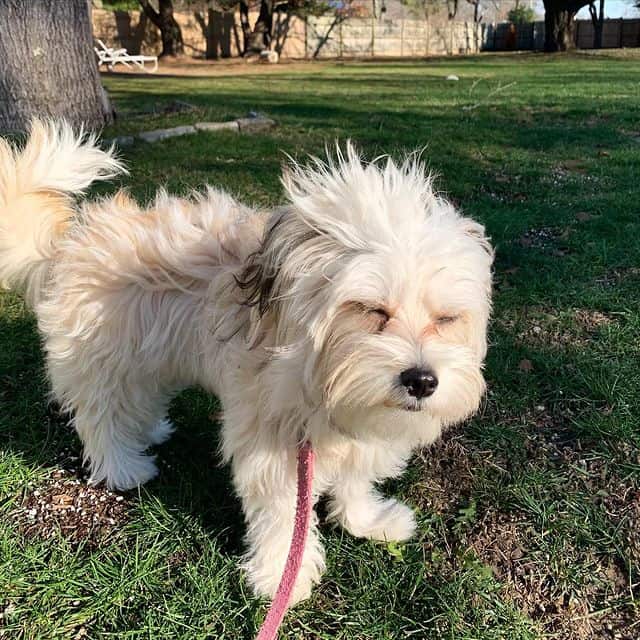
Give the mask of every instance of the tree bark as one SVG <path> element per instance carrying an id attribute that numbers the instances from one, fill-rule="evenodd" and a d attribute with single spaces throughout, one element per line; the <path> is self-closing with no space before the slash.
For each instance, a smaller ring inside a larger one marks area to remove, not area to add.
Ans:
<path id="1" fill-rule="evenodd" d="M 550 52 L 567 51 L 574 48 L 574 21 L 575 13 L 556 5 L 548 7 L 549 2 L 545 2 L 545 51 Z"/>
<path id="2" fill-rule="evenodd" d="M 101 84 L 95 56 L 87 0 L 66 0 L 62 2 L 47 0 L 0 0 L 0 131 L 25 131 L 34 116 L 64 118 L 77 127 L 82 124 L 91 129 L 99 129 L 112 120 L 113 114 L 107 95 Z"/>
<path id="3" fill-rule="evenodd" d="M 275 42 L 274 49 L 279 55 L 281 55 L 288 36 L 291 24 L 292 13 L 288 11 L 286 12 L 278 12 L 276 16 L 276 23 L 273 40 Z"/>
<path id="4" fill-rule="evenodd" d="M 201 11 L 194 11 L 194 17 L 201 29 L 206 42 L 205 59 L 211 59 L 227 58 L 231 57 L 231 43 L 233 32 L 235 25 L 235 18 L 232 12 L 208 6 L 206 16 Z"/>
<path id="5" fill-rule="evenodd" d="M 158 0 L 158 11 L 151 5 L 150 0 L 139 0 L 141 6 L 145 14 L 160 31 L 162 44 L 162 49 L 160 57 L 173 56 L 184 53 L 184 46 L 181 29 L 174 16 L 172 0 Z"/>
<path id="6" fill-rule="evenodd" d="M 593 0 L 589 5 L 589 9 L 594 29 L 594 36 L 593 47 L 596 49 L 602 49 L 603 20 L 604 18 L 604 4 L 605 0 L 600 0 L 599 5 L 599 15 L 596 9 Z"/>
<path id="7" fill-rule="evenodd" d="M 248 48 L 248 52 L 259 52 L 270 47 L 271 43 L 273 28 L 273 15 L 275 7 L 275 0 L 261 0 L 259 16 L 249 37 Z"/>
<path id="8" fill-rule="evenodd" d="M 249 50 L 249 42 L 251 35 L 251 31 L 249 19 L 249 5 L 248 0 L 240 0 L 240 19 L 243 36 L 243 41 L 242 54 L 243 56 L 247 54 Z"/>
<path id="9" fill-rule="evenodd" d="M 567 51 L 575 48 L 575 24 L 574 19 L 577 12 L 584 6 L 590 4 L 591 0 L 543 0 L 545 11 L 545 51 L 550 52 Z"/>

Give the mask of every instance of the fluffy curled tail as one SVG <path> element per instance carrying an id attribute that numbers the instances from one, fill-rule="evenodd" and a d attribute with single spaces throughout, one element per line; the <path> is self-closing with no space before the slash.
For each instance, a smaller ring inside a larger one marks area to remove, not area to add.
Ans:
<path id="1" fill-rule="evenodd" d="M 27 144 L 21 150 L 0 137 L 0 287 L 23 290 L 28 303 L 35 305 L 40 298 L 50 265 L 55 256 L 57 241 L 64 235 L 74 215 L 74 195 L 80 194 L 95 180 L 110 178 L 125 170 L 111 149 L 105 152 L 98 147 L 95 135 L 86 135 L 82 129 L 77 133 L 65 122 L 55 123 L 35 120 L 32 124 Z"/>

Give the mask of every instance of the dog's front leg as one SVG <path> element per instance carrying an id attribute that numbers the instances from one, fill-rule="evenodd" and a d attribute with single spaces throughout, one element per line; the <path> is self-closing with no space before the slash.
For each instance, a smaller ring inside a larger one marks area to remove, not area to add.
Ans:
<path id="1" fill-rule="evenodd" d="M 245 519 L 247 526 L 246 540 L 248 548 L 243 563 L 250 584 L 257 595 L 273 598 L 281 579 L 292 538 L 296 503 L 296 481 L 295 450 L 286 455 L 256 454 L 240 460 L 236 457 L 233 462 L 234 480 L 238 492 L 242 500 Z M 317 529 L 317 515 L 313 512 L 301 567 L 291 596 L 290 605 L 309 597 L 313 584 L 318 583 L 325 567 L 324 552 Z"/>
<path id="2" fill-rule="evenodd" d="M 353 447 L 337 476 L 331 491 L 328 519 L 337 522 L 354 536 L 387 541 L 402 541 L 411 538 L 415 532 L 416 524 L 414 513 L 409 507 L 394 499 L 383 496 L 375 487 L 376 483 L 386 478 L 397 476 L 404 467 L 409 452 L 408 448 L 379 445 L 372 445 L 363 450 L 359 447 Z"/>

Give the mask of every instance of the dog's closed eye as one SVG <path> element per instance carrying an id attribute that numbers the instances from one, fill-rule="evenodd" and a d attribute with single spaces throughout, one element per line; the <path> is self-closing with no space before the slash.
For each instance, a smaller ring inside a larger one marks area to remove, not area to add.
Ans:
<path id="1" fill-rule="evenodd" d="M 458 316 L 454 315 L 441 315 L 435 319 L 435 323 L 439 326 L 441 326 L 451 324 L 455 322 L 458 318 Z"/>
<path id="2" fill-rule="evenodd" d="M 368 330 L 378 332 L 382 331 L 391 318 L 390 313 L 385 308 L 378 306 L 374 306 L 360 302 L 351 303 L 352 308 L 360 314 L 366 322 Z"/>

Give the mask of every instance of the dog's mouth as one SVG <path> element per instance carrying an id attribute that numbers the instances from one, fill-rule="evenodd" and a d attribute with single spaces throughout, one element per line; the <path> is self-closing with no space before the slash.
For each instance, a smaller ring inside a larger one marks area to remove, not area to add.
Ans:
<path id="1" fill-rule="evenodd" d="M 420 412 L 426 409 L 427 402 L 421 401 L 417 401 L 410 401 L 405 403 L 402 408 L 406 411 L 413 412 Z"/>
<path id="2" fill-rule="evenodd" d="M 427 408 L 427 402 L 424 400 L 418 400 L 410 399 L 408 402 L 405 398 L 404 400 L 394 402 L 388 400 L 384 402 L 384 406 L 388 408 L 410 412 L 417 413 L 423 411 Z"/>

